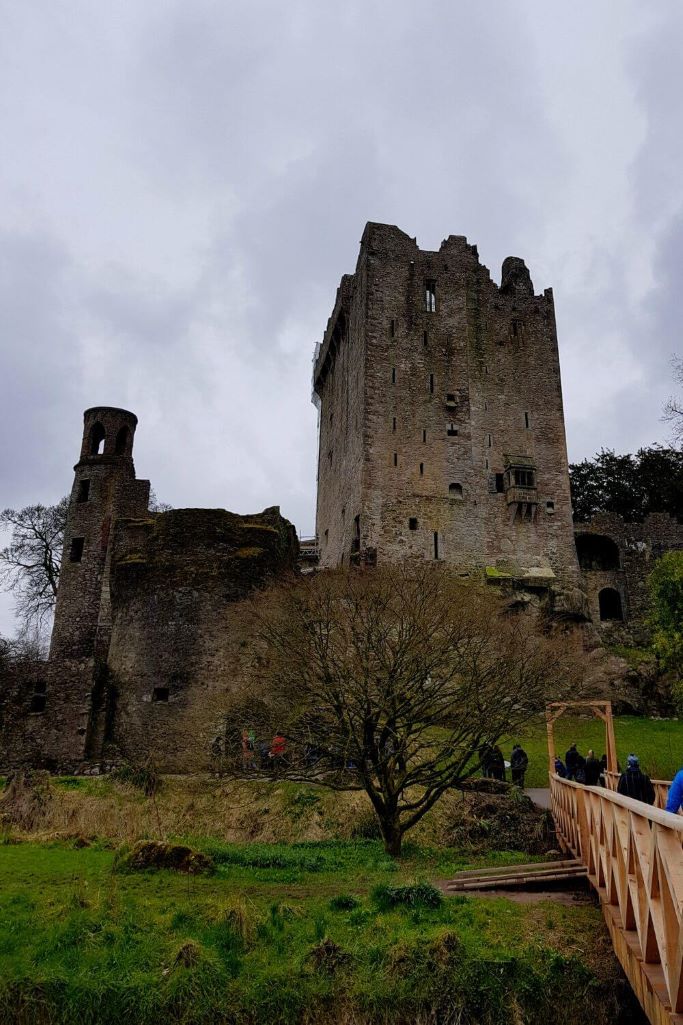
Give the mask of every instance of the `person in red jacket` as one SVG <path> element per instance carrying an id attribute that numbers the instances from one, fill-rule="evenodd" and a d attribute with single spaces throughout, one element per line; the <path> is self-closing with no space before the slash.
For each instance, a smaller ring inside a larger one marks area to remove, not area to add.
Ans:
<path id="1" fill-rule="evenodd" d="M 270 757 L 273 768 L 280 768 L 284 764 L 287 747 L 287 742 L 285 736 L 278 730 L 277 730 L 271 743 Z"/>

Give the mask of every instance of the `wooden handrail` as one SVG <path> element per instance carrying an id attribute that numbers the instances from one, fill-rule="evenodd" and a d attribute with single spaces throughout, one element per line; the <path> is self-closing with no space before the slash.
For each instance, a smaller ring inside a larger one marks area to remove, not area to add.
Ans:
<path id="1" fill-rule="evenodd" d="M 679 1021 L 675 1016 L 683 1013 L 683 818 L 602 787 L 586 786 L 550 773 L 552 810 L 559 842 L 565 852 L 569 851 L 586 867 L 588 878 L 599 895 L 615 950 L 650 1021 L 656 1023 Z"/>

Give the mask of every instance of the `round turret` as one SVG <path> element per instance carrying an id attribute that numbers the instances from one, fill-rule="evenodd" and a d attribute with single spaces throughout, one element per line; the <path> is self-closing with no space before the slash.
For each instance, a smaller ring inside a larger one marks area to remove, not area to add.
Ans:
<path id="1" fill-rule="evenodd" d="M 134 435 L 138 418 L 130 411 L 114 407 L 90 407 L 84 414 L 84 428 L 80 461 L 95 459 L 99 457 L 115 457 L 131 459 Z"/>

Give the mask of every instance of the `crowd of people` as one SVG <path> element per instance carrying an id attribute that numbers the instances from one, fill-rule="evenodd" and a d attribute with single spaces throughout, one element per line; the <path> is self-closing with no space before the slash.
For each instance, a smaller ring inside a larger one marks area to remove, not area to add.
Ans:
<path id="1" fill-rule="evenodd" d="M 557 775 L 587 786 L 606 786 L 607 757 L 604 753 L 599 760 L 590 748 L 585 757 L 579 752 L 576 743 L 572 743 L 566 752 L 564 761 L 556 755 L 554 766 Z M 527 754 L 518 742 L 512 746 L 511 759 L 507 762 L 499 745 L 484 744 L 479 750 L 481 770 L 484 777 L 507 782 L 507 769 L 510 768 L 512 784 L 522 789 L 529 761 Z M 270 742 L 258 743 L 253 729 L 244 729 L 241 738 L 243 768 L 279 769 L 287 763 L 287 738 L 278 729 Z M 620 794 L 653 806 L 655 800 L 655 789 L 649 776 L 641 770 L 638 756 L 632 753 L 628 755 L 625 771 L 621 772 L 616 790 Z M 683 768 L 672 780 L 665 809 L 676 814 L 683 806 Z M 212 746 L 212 753 L 216 759 L 223 755 L 221 739 L 217 737 Z M 307 765 L 313 750 L 304 752 Z"/>
<path id="2" fill-rule="evenodd" d="M 599 760 L 591 748 L 585 757 L 577 750 L 577 744 L 573 743 L 566 752 L 564 763 L 558 755 L 555 760 L 555 773 L 561 777 L 589 786 L 606 786 L 607 757 L 604 753 Z M 622 772 L 618 767 L 620 774 L 617 786 L 618 793 L 650 805 L 655 803 L 655 789 L 649 776 L 641 770 L 638 756 L 632 753 L 627 756 L 626 770 Z"/>
<path id="3" fill-rule="evenodd" d="M 519 743 L 514 743 L 509 762 L 505 760 L 501 748 L 497 745 L 483 745 L 480 751 L 480 761 L 483 777 L 507 781 L 506 769 L 510 767 L 512 783 L 523 789 L 525 775 L 528 765 L 528 756 Z"/>

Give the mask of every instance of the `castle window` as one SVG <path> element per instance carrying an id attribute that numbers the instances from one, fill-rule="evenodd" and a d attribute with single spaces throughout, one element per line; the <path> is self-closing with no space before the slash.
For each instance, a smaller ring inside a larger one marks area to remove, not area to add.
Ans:
<path id="1" fill-rule="evenodd" d="M 511 336 L 517 339 L 521 339 L 523 335 L 523 322 L 518 319 L 513 319 L 511 323 Z"/>
<path id="2" fill-rule="evenodd" d="M 618 591 L 613 588 L 605 588 L 600 591 L 598 596 L 599 602 L 600 621 L 623 621 L 623 614 L 621 597 Z"/>
<path id="3" fill-rule="evenodd" d="M 327 545 L 329 538 L 329 528 L 326 528 L 324 532 L 324 536 L 325 544 Z"/>
<path id="4" fill-rule="evenodd" d="M 488 404 L 486 400 L 484 402 L 484 410 L 487 411 L 488 411 Z"/>
<path id="5" fill-rule="evenodd" d="M 393 338 L 395 335 L 395 323 L 394 319 L 391 319 L 390 324 L 390 336 Z"/>
<path id="6" fill-rule="evenodd" d="M 554 514 L 555 510 L 555 502 L 549 499 L 546 503 L 546 512 L 549 514 Z"/>
<path id="7" fill-rule="evenodd" d="M 485 467 L 488 471 L 489 467 L 489 461 L 487 457 L 485 460 Z"/>
<path id="8" fill-rule="evenodd" d="M 434 559 L 437 560 L 439 559 L 439 537 L 438 532 L 435 531 L 433 535 Z"/>
<path id="9" fill-rule="evenodd" d="M 432 373 L 429 378 L 429 388 L 431 393 L 435 392 L 434 391 L 434 374 Z"/>
<path id="10" fill-rule="evenodd" d="M 420 463 L 419 466 L 420 477 L 421 476 L 423 476 L 424 472 L 424 463 Z"/>
<path id="11" fill-rule="evenodd" d="M 152 695 L 152 703 L 167 703 L 169 700 L 169 688 L 165 687 L 154 687 Z"/>
<path id="12" fill-rule="evenodd" d="M 426 347 L 428 346 L 428 332 L 425 330 L 423 333 L 423 346 Z"/>
<path id="13" fill-rule="evenodd" d="M 458 428 L 452 423 L 450 423 L 447 432 L 447 436 L 454 437 L 458 435 Z"/>
<path id="14" fill-rule="evenodd" d="M 79 503 L 84 503 L 89 500 L 90 486 L 90 479 L 81 479 L 79 483 L 76 501 Z"/>
<path id="15" fill-rule="evenodd" d="M 31 696 L 29 711 L 32 714 L 39 714 L 45 712 L 46 702 L 47 686 L 45 681 L 35 681 L 32 687 L 33 692 Z"/>
<path id="16" fill-rule="evenodd" d="M 496 493 L 503 493 L 505 490 L 504 477 L 504 473 L 495 473 L 495 487 Z"/>
<path id="17" fill-rule="evenodd" d="M 393 457 L 393 463 L 394 467 L 397 467 L 398 463 L 398 456 L 396 452 L 394 452 Z"/>
<path id="18" fill-rule="evenodd" d="M 396 384 L 396 369 L 392 367 L 392 375 L 391 373 L 392 384 Z"/>
<path id="19" fill-rule="evenodd" d="M 525 411 L 524 415 L 525 421 L 525 428 L 528 429 L 530 428 L 530 422 L 529 413 Z"/>
<path id="20" fill-rule="evenodd" d="M 410 517 L 408 523 L 410 531 L 416 531 L 418 528 L 418 521 L 417 517 Z"/>
<path id="21" fill-rule="evenodd" d="M 332 465 L 333 455 L 333 449 L 328 450 L 328 459 L 330 466 Z"/>
<path id="22" fill-rule="evenodd" d="M 70 562 L 81 562 L 83 554 L 85 537 L 74 537 L 71 541 L 69 557 Z"/>
<path id="23" fill-rule="evenodd" d="M 341 511 L 341 515 L 342 523 L 344 523 L 345 519 L 345 507 L 342 507 Z"/>
<path id="24" fill-rule="evenodd" d="M 487 447 L 490 448 L 492 447 L 492 435 L 488 433 L 487 440 Z"/>
<path id="25" fill-rule="evenodd" d="M 427 312 L 435 312 L 436 308 L 436 281 L 433 279 L 429 279 L 425 281 L 425 307 Z"/>
<path id="26" fill-rule="evenodd" d="M 115 454 L 119 456 L 125 455 L 127 450 L 129 438 L 129 430 L 127 426 L 121 427 L 116 436 L 115 445 Z"/>
<path id="27" fill-rule="evenodd" d="M 461 483 L 450 483 L 449 486 L 449 497 L 456 499 L 463 499 L 463 489 Z"/>
<path id="28" fill-rule="evenodd" d="M 427 439 L 427 433 L 426 429 L 423 429 L 422 434 L 422 439 L 423 443 L 426 443 Z"/>
<path id="29" fill-rule="evenodd" d="M 89 447 L 89 452 L 91 456 L 102 454 L 104 449 L 105 435 L 105 430 L 103 426 L 100 422 L 96 422 L 92 427 L 90 432 Z"/>
<path id="30" fill-rule="evenodd" d="M 455 404 L 456 400 L 455 394 L 453 393 L 447 393 L 446 400 L 447 404 Z"/>
<path id="31" fill-rule="evenodd" d="M 393 416 L 392 427 L 392 431 L 396 433 L 397 425 L 397 418 Z"/>
<path id="32" fill-rule="evenodd" d="M 521 488 L 531 488 L 535 487 L 535 475 L 533 470 L 524 468 L 515 467 L 512 472 L 513 474 L 514 486 Z"/>

